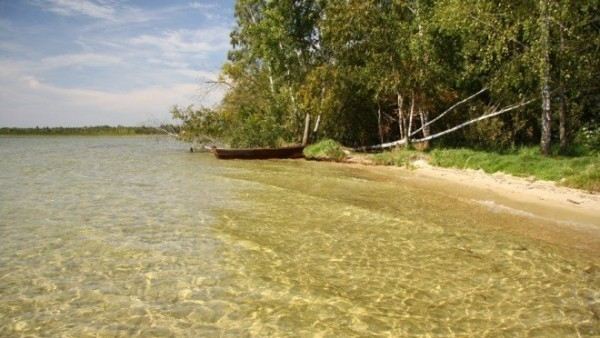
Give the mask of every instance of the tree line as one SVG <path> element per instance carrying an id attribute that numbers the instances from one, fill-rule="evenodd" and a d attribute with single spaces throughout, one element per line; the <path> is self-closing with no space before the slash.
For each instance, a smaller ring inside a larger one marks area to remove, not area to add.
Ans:
<path id="1" fill-rule="evenodd" d="M 133 127 L 129 126 L 110 126 L 106 125 L 100 126 L 74 127 L 39 127 L 28 128 L 6 127 L 0 128 L 0 135 L 46 135 L 50 136 L 54 135 L 61 136 L 71 135 L 80 136 L 86 135 L 97 136 L 107 136 L 144 135 L 167 134 L 176 134 L 180 132 L 179 127 L 169 124 L 163 124 L 158 127 L 146 126 L 137 126 Z"/>
<path id="2" fill-rule="evenodd" d="M 236 25 L 231 35 L 232 46 L 217 85 L 225 86 L 228 90 L 221 104 L 214 109 L 174 108 L 172 116 L 183 121 L 182 129 L 187 138 L 205 137 L 222 139 L 234 146 L 261 146 L 297 142 L 307 126 L 312 138 L 333 138 L 349 146 L 375 149 L 418 143 L 425 148 L 431 143 L 499 148 L 538 143 L 543 154 L 550 154 L 552 146 L 566 153 L 583 132 L 597 131 L 600 120 L 600 96 L 598 89 L 600 74 L 600 0 L 535 0 L 523 1 L 459 0 L 292 0 L 288 1 L 238 0 L 235 6 Z"/>

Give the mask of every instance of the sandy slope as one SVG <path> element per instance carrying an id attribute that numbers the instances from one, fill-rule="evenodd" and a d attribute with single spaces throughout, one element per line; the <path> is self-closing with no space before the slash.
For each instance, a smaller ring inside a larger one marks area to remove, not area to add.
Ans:
<path id="1" fill-rule="evenodd" d="M 438 177 L 457 183 L 491 191 L 497 194 L 507 197 L 516 202 L 538 205 L 560 210 L 562 212 L 569 212 L 589 216 L 590 221 L 597 221 L 596 225 L 600 228 L 600 195 L 586 192 L 581 190 L 558 186 L 554 182 L 532 179 L 521 178 L 501 173 L 488 174 L 480 170 L 464 170 L 436 167 L 432 166 L 421 160 L 413 163 L 420 175 Z"/>

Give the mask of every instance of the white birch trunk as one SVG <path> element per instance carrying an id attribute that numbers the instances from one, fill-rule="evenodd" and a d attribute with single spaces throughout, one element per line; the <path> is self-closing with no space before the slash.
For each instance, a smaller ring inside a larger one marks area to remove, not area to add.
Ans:
<path id="1" fill-rule="evenodd" d="M 404 127 L 403 106 L 403 98 L 399 92 L 397 95 L 398 115 L 398 121 L 399 133 L 400 139 L 404 139 Z"/>
<path id="2" fill-rule="evenodd" d="M 305 123 L 303 137 L 302 141 L 302 145 L 307 145 L 308 141 L 310 125 L 310 115 L 307 113 L 305 117 Z"/>
<path id="3" fill-rule="evenodd" d="M 488 119 L 519 108 L 527 105 L 537 100 L 538 99 L 532 99 L 527 101 L 523 102 L 489 113 L 483 115 L 474 119 L 465 122 L 452 128 L 446 130 L 433 135 L 419 139 L 410 140 L 411 142 L 418 143 L 432 140 L 455 131 L 482 120 Z M 389 148 L 400 145 L 406 145 L 407 139 L 405 138 L 400 140 L 395 141 L 372 146 L 355 148 L 352 150 L 357 151 L 372 151 L 381 150 Z"/>
<path id="4" fill-rule="evenodd" d="M 405 142 L 404 144 L 408 147 L 410 144 L 411 139 L 410 138 L 412 127 L 413 116 L 414 116 L 415 101 L 414 92 L 411 96 L 411 103 L 409 117 L 408 129 L 405 135 Z"/>
<path id="5" fill-rule="evenodd" d="M 550 44 L 549 37 L 550 33 L 549 26 L 549 21 L 548 4 L 547 0 L 540 0 L 539 3 L 540 17 L 539 21 L 540 25 L 540 43 L 541 47 L 540 70 L 541 94 L 542 101 L 541 128 L 541 138 L 540 143 L 541 153 L 545 155 L 549 155 L 551 142 L 551 126 L 552 122 L 550 84 Z"/>

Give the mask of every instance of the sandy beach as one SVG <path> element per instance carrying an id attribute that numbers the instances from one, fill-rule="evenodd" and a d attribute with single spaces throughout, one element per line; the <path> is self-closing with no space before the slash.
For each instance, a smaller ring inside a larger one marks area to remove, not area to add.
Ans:
<path id="1" fill-rule="evenodd" d="M 534 220 L 526 227 L 516 224 L 506 224 L 506 230 L 567 248 L 573 248 L 590 255 L 600 255 L 600 195 L 557 185 L 555 182 L 517 177 L 501 173 L 489 174 L 480 170 L 444 168 L 432 166 L 423 160 L 412 162 L 412 168 L 373 165 L 363 157 L 354 157 L 349 160 L 350 165 L 392 176 L 402 180 L 410 180 L 411 184 L 443 194 L 482 206 L 494 212 L 511 214 Z"/>
<path id="2" fill-rule="evenodd" d="M 596 224 L 600 230 L 600 195 L 577 189 L 559 186 L 555 182 L 539 180 L 532 178 L 522 178 L 502 173 L 488 174 L 481 170 L 464 170 L 448 168 L 434 167 L 421 160 L 413 163 L 416 168 L 416 173 L 425 177 L 438 178 L 479 189 L 505 197 L 515 202 L 515 208 L 535 209 L 536 206 L 543 208 L 545 213 L 555 210 L 552 214 L 554 220 L 573 221 L 588 221 Z"/>

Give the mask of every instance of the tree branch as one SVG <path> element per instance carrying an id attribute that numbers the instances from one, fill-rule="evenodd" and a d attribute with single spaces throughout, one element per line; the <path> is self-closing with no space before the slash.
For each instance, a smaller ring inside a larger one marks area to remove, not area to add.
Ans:
<path id="1" fill-rule="evenodd" d="M 205 81 L 206 84 L 219 85 L 225 85 L 229 87 L 230 89 L 233 88 L 233 85 L 225 81 L 221 80 L 217 81 L 209 80 L 210 81 Z"/>

